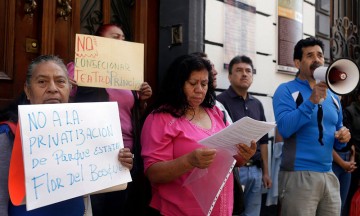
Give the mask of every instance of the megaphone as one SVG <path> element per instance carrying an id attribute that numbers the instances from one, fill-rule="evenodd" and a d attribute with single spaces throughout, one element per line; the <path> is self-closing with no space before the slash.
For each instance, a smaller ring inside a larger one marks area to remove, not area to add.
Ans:
<path id="1" fill-rule="evenodd" d="M 338 95 L 344 95 L 349 93 L 353 91 L 357 87 L 359 80 L 360 75 L 359 74 L 359 69 L 356 63 L 349 59 L 343 58 L 335 61 L 328 67 L 324 67 L 322 66 L 315 69 L 313 74 L 316 81 L 325 81 L 331 91 Z"/>

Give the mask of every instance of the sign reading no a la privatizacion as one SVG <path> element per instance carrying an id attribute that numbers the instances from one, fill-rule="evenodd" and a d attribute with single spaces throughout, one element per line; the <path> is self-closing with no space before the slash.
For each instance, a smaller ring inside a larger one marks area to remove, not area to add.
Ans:
<path id="1" fill-rule="evenodd" d="M 74 78 L 79 86 L 85 86 L 105 88 L 112 88 L 134 90 L 139 90 L 141 84 L 144 80 L 144 44 L 125 41 L 102 37 L 99 37 L 90 35 L 76 34 L 75 47 L 75 59 Z"/>
<path id="2" fill-rule="evenodd" d="M 27 210 L 29 210 L 98 191 L 131 181 L 130 171 L 122 166 L 118 159 L 118 152 L 123 146 L 117 102 L 103 102 L 101 103 L 79 103 L 32 105 L 25 105 L 19 106 L 19 112 L 21 128 L 22 147 L 25 172 L 26 202 Z"/>

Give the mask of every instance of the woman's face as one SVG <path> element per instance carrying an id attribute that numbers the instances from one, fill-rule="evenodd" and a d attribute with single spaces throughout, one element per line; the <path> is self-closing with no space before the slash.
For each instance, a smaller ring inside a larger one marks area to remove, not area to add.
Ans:
<path id="1" fill-rule="evenodd" d="M 112 27 L 108 27 L 104 33 L 102 35 L 103 37 L 116 39 L 119 40 L 125 40 L 125 36 L 122 30 L 119 28 L 115 26 L 110 26 Z"/>
<path id="2" fill-rule="evenodd" d="M 209 72 L 205 69 L 198 71 L 193 71 L 190 75 L 189 79 L 185 81 L 185 83 L 183 89 L 186 96 L 188 102 L 191 107 L 195 108 L 199 106 L 204 101 L 208 88 L 209 76 Z"/>
<path id="3" fill-rule="evenodd" d="M 52 61 L 48 61 L 46 62 L 40 63 L 34 67 L 31 79 L 30 80 L 30 84 L 26 84 L 24 87 L 25 92 L 31 104 L 43 104 L 64 103 L 68 103 L 71 87 L 66 72 L 58 65 Z"/>

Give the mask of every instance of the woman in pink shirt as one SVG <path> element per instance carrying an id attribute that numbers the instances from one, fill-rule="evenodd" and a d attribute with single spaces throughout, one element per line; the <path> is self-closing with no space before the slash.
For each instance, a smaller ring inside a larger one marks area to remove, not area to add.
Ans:
<path id="1" fill-rule="evenodd" d="M 142 190 L 143 185 L 140 181 L 140 185 L 135 185 L 138 175 L 141 182 L 142 178 L 139 174 L 143 172 L 143 163 L 140 154 L 140 146 L 139 142 L 140 136 L 140 118 L 146 107 L 146 101 L 152 96 L 152 90 L 150 86 L 147 82 L 142 83 L 138 91 L 134 91 L 122 89 L 101 88 L 87 87 L 80 87 L 76 86 L 76 82 L 72 80 L 75 87 L 71 93 L 72 100 L 75 102 L 95 102 L 114 101 L 118 103 L 122 134 L 125 150 L 129 149 L 134 155 L 134 166 L 131 171 L 133 182 L 128 184 L 128 188 L 124 191 L 118 191 L 109 193 L 93 195 L 91 198 L 93 213 L 94 216 L 110 215 L 135 215 L 142 211 L 143 206 L 146 201 L 140 199 L 146 199 L 137 191 Z M 111 38 L 117 40 L 125 40 L 125 35 L 122 27 L 114 24 L 105 24 L 100 26 L 95 34 L 97 36 Z M 72 62 L 67 65 L 69 75 L 70 79 L 74 77 L 74 63 Z M 128 196 L 135 197 L 135 202 L 129 201 Z"/>
<path id="2" fill-rule="evenodd" d="M 217 150 L 203 146 L 197 142 L 223 129 L 226 125 L 223 120 L 223 113 L 215 106 L 215 97 L 213 83 L 213 78 L 211 74 L 211 66 L 208 61 L 193 55 L 185 55 L 176 59 L 171 65 L 164 80 L 162 88 L 152 113 L 146 118 L 141 135 L 142 153 L 145 172 L 152 185 L 152 198 L 150 206 L 160 211 L 161 215 L 205 215 L 192 192 L 182 185 L 195 168 L 204 169 L 210 167 L 216 156 Z M 233 201 L 233 178 L 229 177 L 218 198 L 212 211 L 212 215 L 232 215 Z M 253 141 L 250 148 L 243 143 L 237 145 L 238 153 L 235 157 L 239 165 L 243 164 L 255 153 L 256 145 Z"/>

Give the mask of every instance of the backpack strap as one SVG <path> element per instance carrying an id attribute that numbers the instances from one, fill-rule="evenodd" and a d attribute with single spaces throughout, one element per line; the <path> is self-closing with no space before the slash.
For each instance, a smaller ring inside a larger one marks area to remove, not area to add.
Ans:
<path id="1" fill-rule="evenodd" d="M 7 124 L 14 135 L 15 135 L 16 131 L 16 127 L 17 127 L 16 123 L 9 121 L 2 121 L 4 122 L 0 122 L 0 126 L 2 124 Z"/>

